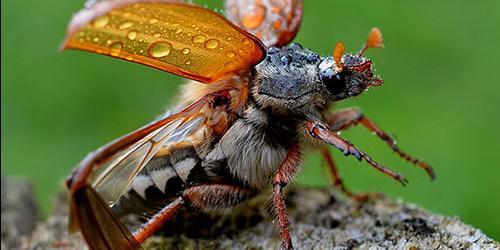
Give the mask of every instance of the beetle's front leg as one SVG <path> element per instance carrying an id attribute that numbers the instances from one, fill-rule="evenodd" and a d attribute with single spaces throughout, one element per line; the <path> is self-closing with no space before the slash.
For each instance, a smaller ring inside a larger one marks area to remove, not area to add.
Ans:
<path id="1" fill-rule="evenodd" d="M 382 140 L 386 142 L 389 147 L 402 158 L 418 167 L 423 169 L 427 172 L 431 179 L 435 179 L 435 173 L 431 166 L 427 163 L 416 158 L 403 151 L 397 146 L 396 141 L 372 121 L 363 114 L 359 109 L 355 108 L 349 108 L 342 110 L 335 113 L 333 115 L 327 122 L 331 130 L 336 131 L 341 131 L 360 124 L 376 135 Z"/>
<path id="2" fill-rule="evenodd" d="M 404 185 L 408 182 L 404 176 L 389 169 L 381 165 L 372 159 L 367 155 L 363 152 L 358 150 L 353 144 L 337 135 L 337 133 L 329 128 L 325 125 L 319 122 L 309 121 L 306 125 L 307 132 L 313 137 L 320 140 L 324 141 L 326 143 L 334 146 L 341 151 L 346 155 L 352 155 L 361 161 L 363 159 L 367 162 L 373 167 L 385 174 L 393 178 L 399 182 Z"/>
<path id="3" fill-rule="evenodd" d="M 283 250 L 284 249 L 293 249 L 289 225 L 289 223 L 286 212 L 286 206 L 283 195 L 283 189 L 292 179 L 297 170 L 300 163 L 301 154 L 299 144 L 294 144 L 287 154 L 281 165 L 277 171 L 273 179 L 273 202 L 275 210 L 277 215 L 279 231 Z"/>

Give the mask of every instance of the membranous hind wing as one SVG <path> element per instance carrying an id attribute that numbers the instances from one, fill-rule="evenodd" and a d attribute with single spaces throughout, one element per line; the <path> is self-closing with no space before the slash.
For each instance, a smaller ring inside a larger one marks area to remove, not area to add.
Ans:
<path id="1" fill-rule="evenodd" d="M 302 17 L 303 5 L 302 0 L 225 0 L 226 15 L 228 19 L 246 30 L 256 36 L 268 47 L 275 46 L 279 47 L 287 45 L 295 36 L 298 31 Z"/>
<path id="2" fill-rule="evenodd" d="M 68 185 L 72 193 L 70 216 L 70 228 L 81 231 L 91 248 L 100 249 L 107 246 L 113 248 L 126 246 L 133 248 L 139 246 L 134 237 L 111 211 L 110 207 L 129 189 L 135 178 L 151 159 L 177 147 L 196 147 L 215 134 L 222 135 L 228 125 L 227 121 L 229 102 L 229 94 L 223 91 L 218 93 L 209 94 L 192 105 L 164 118 L 158 120 L 132 133 L 121 138 L 98 150 L 82 161 L 68 181 Z"/>
<path id="3" fill-rule="evenodd" d="M 181 3 L 173 0 L 122 0 L 118 1 L 101 1 L 81 11 L 74 16 L 68 27 L 68 35 L 63 44 L 63 48 L 83 50 L 114 57 L 142 64 L 191 79 L 207 83 L 227 78 L 239 72 L 247 70 L 262 60 L 266 53 L 265 47 L 260 40 L 213 11 L 190 4 Z"/>

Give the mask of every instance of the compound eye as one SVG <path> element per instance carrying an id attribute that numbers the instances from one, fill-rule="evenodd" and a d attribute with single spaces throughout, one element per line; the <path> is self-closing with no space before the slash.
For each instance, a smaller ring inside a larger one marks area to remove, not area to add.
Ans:
<path id="1" fill-rule="evenodd" d="M 331 94 L 337 94 L 343 92 L 344 92 L 346 85 L 346 80 L 345 75 L 346 75 L 344 71 L 337 73 L 334 72 L 333 69 L 329 68 L 327 69 L 321 73 L 321 78 L 327 89 Z"/>

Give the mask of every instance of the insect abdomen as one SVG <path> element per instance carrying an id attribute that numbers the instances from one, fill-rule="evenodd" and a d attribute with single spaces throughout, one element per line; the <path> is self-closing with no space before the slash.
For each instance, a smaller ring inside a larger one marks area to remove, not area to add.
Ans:
<path id="1" fill-rule="evenodd" d="M 142 214 L 148 214 L 153 210 L 160 208 L 179 196 L 179 195 L 185 187 L 186 183 L 190 183 L 200 169 L 201 161 L 193 147 L 172 150 L 169 155 L 153 157 L 135 179 L 129 189 L 119 200 L 112 209 L 119 215 L 124 215 L 129 213 Z"/>

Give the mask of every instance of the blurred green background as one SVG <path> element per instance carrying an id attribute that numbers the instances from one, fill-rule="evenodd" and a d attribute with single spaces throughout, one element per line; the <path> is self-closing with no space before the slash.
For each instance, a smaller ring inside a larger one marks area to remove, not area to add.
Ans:
<path id="1" fill-rule="evenodd" d="M 347 185 L 356 191 L 376 191 L 414 203 L 443 214 L 457 216 L 480 229 L 493 238 L 500 239 L 500 169 L 498 157 L 500 153 L 499 116 L 500 81 L 498 75 L 500 68 L 500 0 L 485 0 L 480 2 L 448 0 L 398 1 L 394 0 L 330 1 L 306 1 L 302 26 L 295 41 L 324 55 L 330 54 L 337 40 L 343 40 L 349 50 L 358 50 L 371 27 L 378 26 L 383 32 L 387 49 L 369 51 L 386 83 L 383 87 L 374 89 L 355 99 L 344 102 L 338 106 L 358 106 L 382 127 L 396 136 L 402 148 L 431 163 L 437 171 L 438 179 L 431 183 L 424 172 L 403 161 L 390 151 L 387 146 L 361 127 L 342 134 L 382 163 L 406 174 L 411 184 L 405 188 L 366 165 L 332 150 Z M 61 55 L 57 49 L 65 34 L 65 27 L 73 13 L 82 7 L 83 1 L 1 0 L 2 124 L 1 155 L 2 175 L 24 176 L 32 180 L 45 213 L 50 209 L 52 196 L 63 188 L 63 179 L 86 153 L 111 140 L 147 123 L 172 103 L 178 85 L 184 81 L 180 78 L 136 64 L 82 52 L 68 51 Z M 300 179 L 301 183 L 314 186 L 326 185 L 329 181 L 325 169 L 317 154 L 309 154 Z M 212 0 L 208 7 L 221 9 L 221 2 Z"/>

